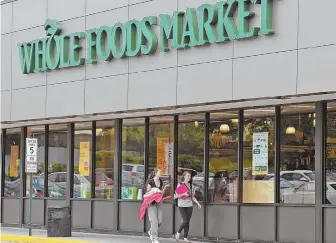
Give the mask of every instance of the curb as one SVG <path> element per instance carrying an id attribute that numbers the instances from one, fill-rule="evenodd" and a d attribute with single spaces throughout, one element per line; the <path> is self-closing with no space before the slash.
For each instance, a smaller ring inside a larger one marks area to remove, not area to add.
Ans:
<path id="1" fill-rule="evenodd" d="M 9 242 L 26 243 L 94 243 L 92 242 L 88 242 L 79 240 L 63 239 L 57 238 L 37 237 L 29 236 L 15 235 L 11 235 L 1 234 L 1 242 L 5 241 Z"/>

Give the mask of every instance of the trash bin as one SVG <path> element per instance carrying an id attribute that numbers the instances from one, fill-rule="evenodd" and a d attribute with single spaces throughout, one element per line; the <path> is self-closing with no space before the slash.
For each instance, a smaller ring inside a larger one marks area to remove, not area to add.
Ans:
<path id="1" fill-rule="evenodd" d="M 47 236 L 50 237 L 71 237 L 71 211 L 70 207 L 48 207 L 47 231 Z"/>

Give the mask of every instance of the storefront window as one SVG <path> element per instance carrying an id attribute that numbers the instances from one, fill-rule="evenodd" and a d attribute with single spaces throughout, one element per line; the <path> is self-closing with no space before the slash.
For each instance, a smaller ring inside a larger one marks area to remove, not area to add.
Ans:
<path id="1" fill-rule="evenodd" d="M 45 127 L 43 126 L 34 126 L 32 127 L 27 127 L 27 138 L 36 138 L 37 140 L 38 147 L 37 154 L 37 173 L 33 174 L 33 189 L 32 194 L 34 198 L 40 197 L 44 197 L 44 181 L 45 159 L 45 140 L 44 142 L 45 134 Z M 26 197 L 30 197 L 30 174 L 26 174 Z"/>
<path id="2" fill-rule="evenodd" d="M 114 121 L 100 121 L 96 123 L 96 159 L 95 163 L 96 167 L 95 176 L 95 198 L 109 199 L 113 198 L 114 170 L 114 132 L 115 134 L 114 125 Z"/>
<path id="3" fill-rule="evenodd" d="M 143 190 L 145 182 L 144 173 L 145 175 L 144 160 L 144 127 L 145 119 L 123 119 L 122 138 L 122 166 L 121 183 L 122 181 L 121 190 L 121 199 L 132 200 L 141 200 L 142 198 Z"/>
<path id="4" fill-rule="evenodd" d="M 155 167 L 161 169 L 162 174 L 162 178 L 164 185 L 171 183 L 172 184 L 173 173 L 174 169 L 173 153 L 174 131 L 174 126 L 173 122 L 175 117 L 154 117 L 150 119 L 149 136 L 149 172 L 150 174 Z M 169 192 L 168 190 L 165 195 L 172 195 L 173 189 L 171 185 Z"/>
<path id="5" fill-rule="evenodd" d="M 274 203 L 274 182 L 271 178 L 274 174 L 274 148 L 275 114 L 275 109 L 270 107 L 270 108 L 247 110 L 244 111 L 244 146 L 243 169 L 243 203 Z"/>
<path id="6" fill-rule="evenodd" d="M 66 198 L 67 182 L 67 165 L 68 161 L 67 140 L 67 124 L 62 124 L 60 125 L 50 125 L 49 128 L 48 154 L 48 196 L 58 198 Z"/>
<path id="7" fill-rule="evenodd" d="M 92 171 L 91 167 L 92 149 L 92 125 L 91 121 L 86 123 L 76 123 L 74 133 L 74 167 L 73 190 L 73 198 L 91 198 L 91 175 Z"/>
<path id="8" fill-rule="evenodd" d="M 209 140 L 209 169 L 208 202 L 237 202 L 237 196 L 238 182 L 237 178 L 238 160 L 238 117 L 237 112 L 220 112 L 218 113 L 210 113 Z"/>
<path id="9" fill-rule="evenodd" d="M 326 192 L 325 203 L 328 204 L 336 205 L 336 103 L 334 102 L 332 103 L 328 103 L 327 125 L 326 142 L 326 147 L 327 151 L 326 156 L 326 176 L 325 174 L 326 182 Z"/>
<path id="10" fill-rule="evenodd" d="M 280 144 L 281 148 L 280 159 L 280 202 L 284 203 L 301 204 L 315 204 L 315 121 L 315 104 L 304 104 L 302 105 L 297 105 L 285 106 L 281 108 L 280 135 Z"/>
<path id="11" fill-rule="evenodd" d="M 20 185 L 21 181 L 20 176 L 20 168 L 21 164 L 20 159 L 20 145 L 21 139 L 20 128 L 16 129 L 10 129 L 6 130 L 5 159 L 5 174 L 4 197 L 20 197 Z"/>
<path id="12" fill-rule="evenodd" d="M 192 189 L 196 197 L 199 201 L 203 201 L 205 196 L 204 193 L 204 177 L 205 179 L 204 170 L 204 122 L 205 114 L 192 114 L 190 115 L 183 115 L 179 116 L 178 137 L 178 169 L 177 173 L 178 177 L 178 182 L 182 181 L 182 176 L 185 171 L 189 171 L 192 176 Z"/>

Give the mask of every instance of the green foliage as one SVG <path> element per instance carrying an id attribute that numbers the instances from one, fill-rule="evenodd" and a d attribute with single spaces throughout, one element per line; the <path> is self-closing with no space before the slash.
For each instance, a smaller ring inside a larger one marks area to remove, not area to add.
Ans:
<path id="1" fill-rule="evenodd" d="M 134 157 L 131 155 L 125 152 L 123 152 L 122 155 L 122 159 L 123 163 L 130 164 L 143 164 L 144 162 L 144 157 L 142 156 Z"/>
<path id="2" fill-rule="evenodd" d="M 79 174 L 79 165 L 75 165 L 74 168 L 74 174 Z"/>
<path id="3" fill-rule="evenodd" d="M 66 169 L 66 164 L 60 163 L 56 163 L 52 165 L 52 171 L 53 173 L 57 172 L 61 172 L 66 171 L 67 167 Z"/>
<path id="4" fill-rule="evenodd" d="M 43 171 L 44 171 L 45 167 L 45 162 L 41 162 L 39 166 L 40 166 L 40 170 Z"/>

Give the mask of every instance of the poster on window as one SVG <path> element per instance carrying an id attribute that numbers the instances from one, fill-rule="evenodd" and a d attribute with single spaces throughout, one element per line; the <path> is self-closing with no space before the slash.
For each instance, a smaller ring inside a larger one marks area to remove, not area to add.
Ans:
<path id="1" fill-rule="evenodd" d="M 252 154 L 253 152 L 253 162 L 252 175 L 264 175 L 268 174 L 268 132 L 258 132 L 253 134 L 253 149 Z"/>
<path id="2" fill-rule="evenodd" d="M 173 176 L 174 167 L 173 158 L 174 160 L 173 155 L 173 143 L 167 143 L 165 147 L 166 159 L 166 160 L 168 164 L 168 175 Z"/>
<path id="3" fill-rule="evenodd" d="M 162 174 L 165 175 L 167 174 L 168 170 L 167 162 L 166 157 L 166 152 L 167 154 L 166 148 L 166 144 L 169 144 L 169 138 L 167 137 L 160 137 L 162 138 L 157 138 L 157 168 L 161 169 Z"/>
<path id="4" fill-rule="evenodd" d="M 84 176 L 89 176 L 90 174 L 90 142 L 80 142 L 79 160 L 79 173 Z"/>
<path id="5" fill-rule="evenodd" d="M 12 177 L 18 177 L 19 173 L 18 172 L 20 159 L 19 161 L 19 146 L 15 145 L 12 145 L 11 148 L 10 161 L 10 165 L 9 176 Z"/>

